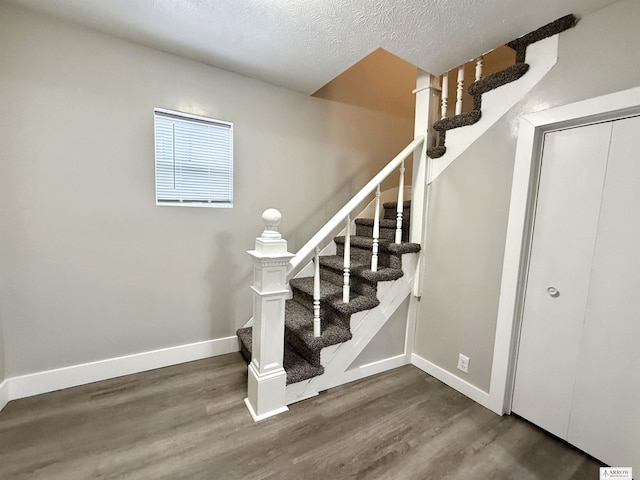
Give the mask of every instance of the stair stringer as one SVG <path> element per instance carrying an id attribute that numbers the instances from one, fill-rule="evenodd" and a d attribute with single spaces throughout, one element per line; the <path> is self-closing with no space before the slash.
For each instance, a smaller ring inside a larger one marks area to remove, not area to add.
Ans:
<path id="1" fill-rule="evenodd" d="M 482 101 L 482 115 L 479 121 L 475 124 L 449 130 L 446 133 L 446 152 L 442 157 L 430 160 L 430 172 L 428 184 L 434 180 L 468 148 L 532 89 L 537 84 L 541 81 L 557 62 L 558 54 L 559 33 L 527 46 L 526 61 L 530 67 L 526 74 L 519 79 L 483 94 Z"/>
<path id="2" fill-rule="evenodd" d="M 352 364 L 405 300 L 411 293 L 418 259 L 418 253 L 402 254 L 402 267 L 404 276 L 394 281 L 382 282 L 378 284 L 378 297 L 381 303 L 373 309 L 357 313 L 351 316 L 351 325 L 352 339 L 343 343 L 324 348 L 321 352 L 321 362 L 325 369 L 324 374 L 305 381 L 286 386 L 286 404 L 294 403 L 315 396 L 321 391 L 360 379 L 381 371 L 372 371 L 366 374 L 361 370 L 348 370 Z M 394 364 L 392 368 L 409 363 L 404 353 L 400 364 Z"/>

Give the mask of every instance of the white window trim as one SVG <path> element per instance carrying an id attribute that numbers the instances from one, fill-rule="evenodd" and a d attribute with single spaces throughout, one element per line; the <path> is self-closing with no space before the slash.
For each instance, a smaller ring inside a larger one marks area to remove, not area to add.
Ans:
<path id="1" fill-rule="evenodd" d="M 233 208 L 233 173 L 234 166 L 233 129 L 234 123 L 213 118 L 163 108 L 155 107 L 154 110 L 154 181 L 156 205 L 161 206 L 177 207 L 216 208 Z M 174 116 L 180 119 L 193 120 L 204 123 L 226 125 L 230 127 L 230 151 L 232 168 L 231 177 L 231 185 L 232 189 L 231 202 L 225 203 L 193 202 L 171 202 L 158 200 L 158 190 L 157 186 L 158 180 L 158 172 L 156 154 L 156 138 L 155 119 L 157 113 Z"/>

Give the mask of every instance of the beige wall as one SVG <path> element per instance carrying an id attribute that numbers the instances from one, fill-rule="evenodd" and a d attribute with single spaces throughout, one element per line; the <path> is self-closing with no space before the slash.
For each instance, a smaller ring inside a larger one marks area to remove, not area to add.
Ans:
<path id="1" fill-rule="evenodd" d="M 394 123 L 394 132 L 388 132 L 386 136 L 404 147 L 410 143 L 414 137 L 415 97 L 412 90 L 416 88 L 417 67 L 381 48 L 378 48 L 322 87 L 313 94 L 314 97 L 345 104 L 353 105 L 384 114 Z M 398 179 L 396 174 L 392 174 L 382 185 L 382 190 L 397 187 Z M 407 168 L 406 173 L 406 184 L 411 185 L 412 168 Z"/>
<path id="2" fill-rule="evenodd" d="M 380 48 L 375 50 L 314 93 L 314 97 L 350 104 L 400 117 L 412 125 L 407 131 L 412 134 L 415 106 L 415 98 L 412 92 L 416 85 L 417 69 L 414 65 Z M 411 136 L 406 143 L 412 141 Z"/>
<path id="3" fill-rule="evenodd" d="M 558 64 L 524 99 L 477 141 L 434 182 L 431 193 L 429 237 L 426 242 L 427 258 L 424 292 L 420 305 L 415 350 L 417 354 L 485 390 L 489 388 L 503 255 L 519 115 L 634 87 L 640 85 L 640 67 L 635 54 L 640 46 L 640 3 L 629 0 L 619 2 L 582 19 L 577 27 L 560 35 Z M 471 358 L 469 375 L 462 374 L 455 368 L 459 351 Z"/>
<path id="4" fill-rule="evenodd" d="M 218 69 L 53 20 L 7 4 L 0 4 L 0 143 L 3 152 L 0 164 L 0 315 L 3 319 L 7 376 L 11 376 L 232 335 L 251 315 L 251 265 L 246 253 L 261 230 L 260 214 L 267 206 L 281 209 L 284 219 L 281 229 L 294 251 L 386 162 L 405 146 L 403 128 L 389 114 L 305 96 Z M 153 107 L 164 107 L 235 122 L 235 206 L 230 210 L 155 206 L 154 198 Z"/>

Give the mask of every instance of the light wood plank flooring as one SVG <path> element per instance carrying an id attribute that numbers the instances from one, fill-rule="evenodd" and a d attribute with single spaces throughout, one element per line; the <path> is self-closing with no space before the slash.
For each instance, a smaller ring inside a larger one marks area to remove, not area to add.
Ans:
<path id="1" fill-rule="evenodd" d="M 231 354 L 10 402 L 0 414 L 0 478 L 61 480 L 90 479 L 223 479 L 323 480 L 344 479 L 434 480 L 441 479 L 586 480 L 600 478 L 596 461 L 515 416 L 497 416 L 414 367 L 407 366 L 337 388 L 309 400 L 292 405 L 289 412 L 255 425 L 242 402 L 246 391 L 246 365 L 238 354 Z"/>

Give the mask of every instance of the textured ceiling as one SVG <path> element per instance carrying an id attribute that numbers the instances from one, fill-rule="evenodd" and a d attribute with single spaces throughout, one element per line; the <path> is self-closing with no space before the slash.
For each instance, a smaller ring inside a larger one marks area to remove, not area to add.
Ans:
<path id="1" fill-rule="evenodd" d="M 13 3 L 50 14 L 125 39 L 306 93 L 312 93 L 375 49 L 381 47 L 427 71 L 438 74 L 569 13 L 581 17 L 616 0 L 9 0 Z"/>

